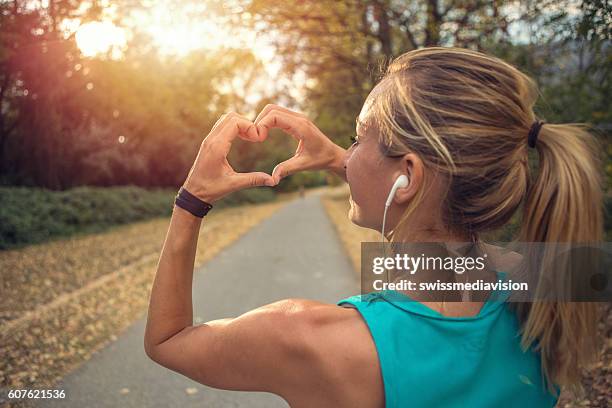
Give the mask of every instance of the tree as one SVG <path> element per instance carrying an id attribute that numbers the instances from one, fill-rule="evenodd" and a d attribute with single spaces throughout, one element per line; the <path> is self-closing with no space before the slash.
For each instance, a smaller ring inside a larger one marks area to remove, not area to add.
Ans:
<path id="1" fill-rule="evenodd" d="M 305 108 L 325 131 L 338 142 L 345 143 L 354 130 L 354 120 L 366 96 L 380 76 L 381 71 L 389 60 L 407 51 L 421 47 L 437 45 L 482 48 L 491 41 L 510 42 L 509 26 L 524 17 L 503 1 L 450 1 L 434 0 L 405 2 L 397 0 L 297 1 L 278 2 L 269 0 L 245 1 L 235 14 L 237 21 L 248 23 L 263 34 L 272 37 L 287 74 L 294 78 L 294 86 L 304 87 Z"/>
<path id="2" fill-rule="evenodd" d="M 135 35 L 121 59 L 113 59 L 107 54 L 85 59 L 77 47 L 74 33 L 65 33 L 62 29 L 67 21 L 85 22 L 99 18 L 105 10 L 96 1 L 56 0 L 45 5 L 20 1 L 0 2 L 0 182 L 4 184 L 36 185 L 53 189 L 64 189 L 83 184 L 103 185 L 136 184 L 143 186 L 176 186 L 184 180 L 204 136 L 221 114 L 233 109 L 244 113 L 251 110 L 263 76 L 263 66 L 249 51 L 228 49 L 214 51 L 197 51 L 185 56 L 162 56 L 151 44 L 151 40 L 138 27 L 134 28 Z M 140 7 L 139 2 L 121 3 L 118 9 L 117 25 L 122 15 Z M 266 154 L 260 151 L 243 164 L 255 166 Z"/>

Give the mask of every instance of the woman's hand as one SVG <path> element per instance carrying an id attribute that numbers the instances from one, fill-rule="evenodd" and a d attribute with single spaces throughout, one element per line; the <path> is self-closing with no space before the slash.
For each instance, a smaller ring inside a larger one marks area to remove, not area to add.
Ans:
<path id="1" fill-rule="evenodd" d="M 283 178 L 294 173 L 305 170 L 328 170 L 334 172 L 346 181 L 346 176 L 343 163 L 346 150 L 334 143 L 324 134 L 304 115 L 270 103 L 261 111 L 254 123 L 257 127 L 259 136 L 264 140 L 267 138 L 269 129 L 274 128 L 282 129 L 294 137 L 298 142 L 298 147 L 293 157 L 277 165 L 274 169 L 272 175 L 276 185 Z"/>
<path id="2" fill-rule="evenodd" d="M 266 139 L 258 134 L 257 128 L 254 123 L 240 115 L 232 112 L 224 115 L 216 122 L 208 136 L 203 140 L 196 158 L 183 186 L 191 193 L 210 204 L 232 192 L 251 187 L 260 186 L 272 186 L 276 184 L 271 176 L 265 172 L 238 173 L 232 168 L 227 159 L 232 143 L 236 136 L 251 142 L 260 142 Z"/>

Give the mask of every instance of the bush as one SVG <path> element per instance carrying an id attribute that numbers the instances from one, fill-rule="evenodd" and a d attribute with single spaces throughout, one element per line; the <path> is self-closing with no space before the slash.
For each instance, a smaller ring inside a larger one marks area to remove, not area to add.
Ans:
<path id="1" fill-rule="evenodd" d="M 97 232 L 113 226 L 171 214 L 173 201 L 177 190 L 159 189 L 149 190 L 133 186 L 107 188 L 93 187 L 79 187 L 64 191 L 53 191 L 40 188 L 20 187 L 0 187 L 0 250 L 47 241 L 53 238 L 88 232 Z M 275 199 L 275 192 L 262 189 L 245 190 L 234 193 L 217 202 L 214 207 L 225 207 L 247 203 L 259 203 Z"/>
<path id="2" fill-rule="evenodd" d="M 216 208 L 220 208 L 244 204 L 256 204 L 275 200 L 276 194 L 270 187 L 256 187 L 253 188 L 237 191 L 226 196 L 214 205 Z"/>
<path id="3" fill-rule="evenodd" d="M 325 171 L 304 171 L 302 172 L 296 173 L 282 179 L 278 186 L 276 187 L 279 191 L 286 192 L 290 192 L 299 190 L 300 186 L 307 188 L 322 186 L 327 184 L 329 176 Z"/>

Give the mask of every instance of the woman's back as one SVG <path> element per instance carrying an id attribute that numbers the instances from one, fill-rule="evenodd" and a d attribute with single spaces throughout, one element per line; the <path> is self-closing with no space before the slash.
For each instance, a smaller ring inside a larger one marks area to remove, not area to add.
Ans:
<path id="1" fill-rule="evenodd" d="M 498 292 L 493 294 L 475 317 L 447 317 L 397 291 L 385 291 L 355 296 L 339 301 L 339 305 L 356 307 L 368 326 L 377 349 L 383 379 L 386 407 L 514 407 L 553 407 L 558 399 L 547 391 L 543 382 L 539 353 L 531 351 L 523 352 L 520 346 L 519 324 L 515 314 L 505 301 L 507 293 Z"/>

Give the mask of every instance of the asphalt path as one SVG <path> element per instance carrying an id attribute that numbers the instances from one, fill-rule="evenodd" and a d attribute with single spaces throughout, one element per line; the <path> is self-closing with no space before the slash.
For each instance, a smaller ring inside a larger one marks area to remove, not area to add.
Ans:
<path id="1" fill-rule="evenodd" d="M 291 298 L 307 298 L 333 303 L 342 298 L 359 293 L 358 278 L 348 259 L 332 225 L 325 212 L 318 193 L 314 193 L 288 203 L 272 216 L 253 228 L 214 258 L 194 271 L 194 319 L 198 322 L 236 316 L 254 308 L 282 299 Z M 156 364 L 145 355 L 143 348 L 143 337 L 145 322 L 144 317 L 132 325 L 113 342 L 98 352 L 87 362 L 65 377 L 56 389 L 65 389 L 66 398 L 62 400 L 38 400 L 38 406 L 47 407 L 199 407 L 239 407 L 262 408 L 289 407 L 280 397 L 267 393 L 239 392 L 212 389 Z M 206 229 L 206 218 L 201 226 Z"/>

